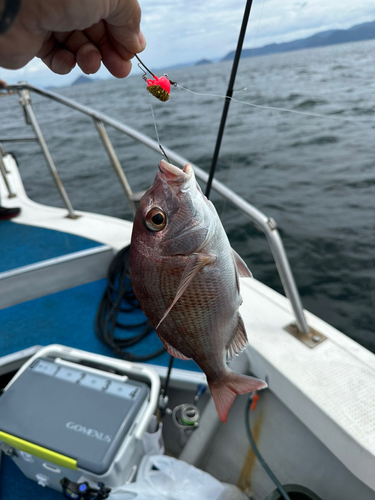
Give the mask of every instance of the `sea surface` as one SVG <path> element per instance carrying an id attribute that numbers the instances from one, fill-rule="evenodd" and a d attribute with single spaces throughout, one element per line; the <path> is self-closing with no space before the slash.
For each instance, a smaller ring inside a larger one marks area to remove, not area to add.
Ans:
<path id="1" fill-rule="evenodd" d="M 277 222 L 305 307 L 375 353 L 375 41 L 370 41 L 246 59 L 241 61 L 235 87 L 235 99 L 268 107 L 285 108 L 296 112 L 324 115 L 319 117 L 254 107 L 232 101 L 216 177 Z M 33 106 L 41 128 L 74 208 L 127 218 L 131 215 L 91 118 L 33 94 Z M 195 95 L 173 87 L 168 103 L 152 100 L 161 142 L 205 169 L 209 170 L 223 105 L 223 98 Z M 60 94 L 100 111 L 155 138 L 155 130 L 150 108 L 150 100 L 141 76 L 132 76 L 124 80 L 110 80 L 55 90 Z M 213 198 L 233 246 L 245 259 L 256 278 L 282 293 L 282 287 L 266 238 L 244 217 L 213 193 Z M 37 202 L 62 206 L 37 144 L 7 144 L 7 150 L 15 152 L 28 195 Z M 161 156 L 136 143 L 131 139 L 107 127 L 108 132 L 126 174 L 134 191 L 146 189 L 152 184 Z M 169 77 L 190 90 L 202 93 L 225 94 L 231 68 L 231 62 L 168 70 Z M 33 134 L 25 124 L 16 96 L 0 98 L 0 138 Z M 151 69 L 153 61 L 144 61 Z"/>

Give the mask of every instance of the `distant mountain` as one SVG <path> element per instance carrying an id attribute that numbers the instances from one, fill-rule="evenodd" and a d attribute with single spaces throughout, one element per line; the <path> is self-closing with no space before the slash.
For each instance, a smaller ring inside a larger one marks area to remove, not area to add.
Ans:
<path id="1" fill-rule="evenodd" d="M 93 83 L 98 80 L 97 79 L 89 78 L 83 75 L 81 75 L 71 84 L 72 86 L 77 85 L 89 83 Z"/>
<path id="2" fill-rule="evenodd" d="M 207 59 L 202 59 L 195 63 L 195 66 L 210 64 L 213 62 Z"/>
<path id="3" fill-rule="evenodd" d="M 260 48 L 248 49 L 243 49 L 241 56 L 244 58 L 284 52 L 293 51 L 330 45 L 353 42 L 375 39 L 375 21 L 356 25 L 346 30 L 332 30 L 321 32 L 307 38 L 279 44 L 274 43 Z M 225 56 L 222 60 L 225 61 L 234 59 L 235 50 Z"/>

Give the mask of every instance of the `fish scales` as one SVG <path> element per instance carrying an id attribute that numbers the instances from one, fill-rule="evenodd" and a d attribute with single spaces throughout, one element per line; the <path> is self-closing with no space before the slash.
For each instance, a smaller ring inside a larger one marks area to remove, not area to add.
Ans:
<path id="1" fill-rule="evenodd" d="M 217 410 L 221 419 L 225 421 L 236 394 L 248 392 L 266 387 L 265 382 L 243 375 L 235 374 L 226 365 L 227 349 L 237 352 L 244 348 L 247 340 L 243 323 L 238 311 L 242 301 L 239 291 L 238 266 L 243 274 L 252 276 L 246 265 L 232 249 L 215 209 L 203 194 L 196 182 L 192 167 L 188 164 L 182 170 L 162 160 L 152 187 L 144 194 L 136 213 L 132 236 L 130 266 L 132 283 L 135 294 L 144 312 L 169 352 L 176 357 L 193 359 L 206 375 Z"/>
<path id="2" fill-rule="evenodd" d="M 230 297 L 221 296 L 217 293 L 222 277 L 218 268 L 216 280 L 211 270 L 203 269 L 201 275 L 196 277 L 157 330 L 160 336 L 179 351 L 189 358 L 195 358 L 195 352 L 203 353 L 216 351 L 223 353 L 227 343 L 231 340 L 230 336 L 224 337 L 217 335 L 209 336 L 205 335 L 207 330 L 218 331 L 223 320 L 219 312 Z M 151 312 L 148 315 L 151 324 L 155 327 L 160 319 L 174 299 L 181 277 L 186 265 L 177 265 L 167 258 L 162 264 L 164 273 L 156 277 L 152 264 L 149 269 L 144 269 L 143 278 L 143 286 L 139 287 L 140 294 L 146 296 L 146 288 L 148 289 L 147 298 L 143 302 L 144 309 Z M 198 363 L 206 373 L 210 370 L 209 366 L 204 366 L 204 359 L 200 358 Z M 237 322 L 227 331 L 231 332 L 237 327 Z M 189 337 L 183 336 L 186 331 L 192 332 Z M 233 322 L 233 317 L 228 319 Z M 211 275 L 206 278 L 207 273 Z"/>

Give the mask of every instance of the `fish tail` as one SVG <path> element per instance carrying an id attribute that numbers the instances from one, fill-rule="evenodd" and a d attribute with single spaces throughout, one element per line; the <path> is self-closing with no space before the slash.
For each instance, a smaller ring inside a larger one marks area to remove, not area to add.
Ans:
<path id="1" fill-rule="evenodd" d="M 217 382 L 209 382 L 209 386 L 215 405 L 218 414 L 223 423 L 226 423 L 229 411 L 234 400 L 237 394 L 245 394 L 254 391 L 266 388 L 267 387 L 267 383 L 259 379 L 245 375 L 235 373 L 231 371 Z"/>

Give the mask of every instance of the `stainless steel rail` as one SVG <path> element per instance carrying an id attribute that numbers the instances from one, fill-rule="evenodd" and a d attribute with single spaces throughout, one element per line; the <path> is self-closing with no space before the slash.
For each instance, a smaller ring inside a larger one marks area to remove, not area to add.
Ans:
<path id="1" fill-rule="evenodd" d="M 16 142 L 38 142 L 38 139 L 35 137 L 20 137 L 18 138 L 0 138 L 0 144 L 3 142 L 13 143 Z"/>
<path id="2" fill-rule="evenodd" d="M 278 232 L 276 223 L 273 219 L 268 217 L 219 181 L 213 179 L 212 188 L 230 202 L 263 231 L 267 238 L 286 294 L 290 301 L 295 315 L 296 324 L 301 335 L 308 336 L 310 332 L 304 313 L 301 301 L 281 238 Z M 100 124 L 105 124 L 110 126 L 143 144 L 156 152 L 160 153 L 159 145 L 156 141 L 126 125 L 110 118 L 105 115 L 57 94 L 26 84 L 7 86 L 7 90 L 20 92 L 27 90 L 34 92 L 76 110 L 93 118 L 112 162 L 116 169 L 121 168 L 116 156 L 111 155 L 114 151 L 107 135 L 102 135 L 103 129 Z M 182 168 L 189 161 L 168 148 L 164 148 L 171 161 Z M 192 164 L 197 177 L 205 183 L 208 179 L 208 174 L 196 165 Z M 129 196 L 127 192 L 128 188 L 123 185 L 124 190 L 127 194 L 128 199 L 131 198 L 131 189 Z M 119 177 L 120 181 L 122 177 L 120 173 Z"/>
<path id="3" fill-rule="evenodd" d="M 59 176 L 55 165 L 46 143 L 43 136 L 37 120 L 34 114 L 29 93 L 27 89 L 23 89 L 19 92 L 21 97 L 20 102 L 24 109 L 26 120 L 32 127 L 40 145 L 47 164 L 53 179 L 59 192 L 63 202 L 69 213 L 68 217 L 75 219 L 77 217 L 63 184 Z"/>
<path id="4" fill-rule="evenodd" d="M 3 156 L 4 158 L 5 154 L 0 142 L 0 172 L 3 178 L 6 187 L 8 192 L 8 198 L 12 198 L 16 196 L 8 180 L 7 175 L 8 171 L 7 173 L 3 160 Z"/>
<path id="5" fill-rule="evenodd" d="M 122 169 L 121 165 L 111 142 L 104 126 L 103 122 L 94 118 L 94 123 L 102 141 L 104 147 L 107 153 L 112 165 L 114 170 L 123 189 L 126 197 L 130 206 L 134 214 L 136 210 L 135 204 L 132 198 L 133 194 L 129 183 Z"/>

